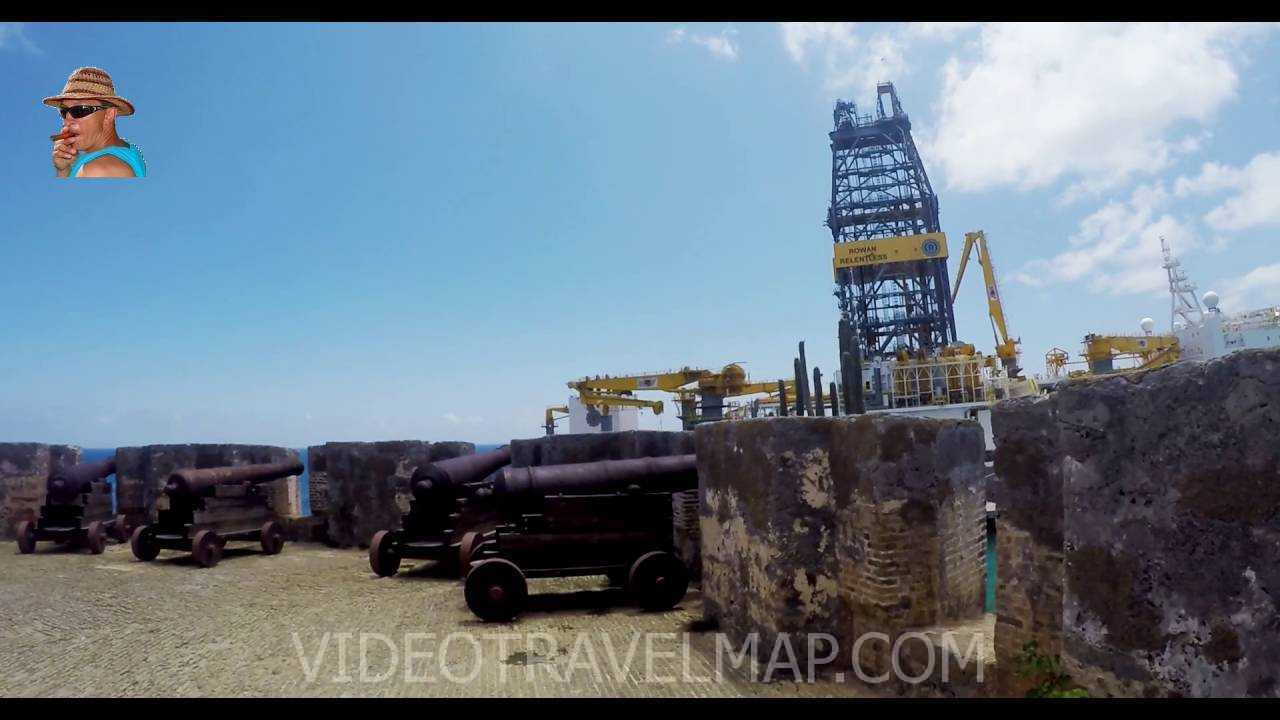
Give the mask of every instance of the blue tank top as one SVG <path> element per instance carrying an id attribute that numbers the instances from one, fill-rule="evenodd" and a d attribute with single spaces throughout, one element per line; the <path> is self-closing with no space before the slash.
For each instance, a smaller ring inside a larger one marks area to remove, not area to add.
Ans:
<path id="1" fill-rule="evenodd" d="M 75 160 L 69 171 L 69 177 L 74 178 L 82 166 L 105 155 L 111 155 L 128 164 L 133 171 L 136 177 L 146 177 L 145 161 L 140 150 L 131 143 L 126 146 L 109 146 L 99 150 L 82 155 Z"/>

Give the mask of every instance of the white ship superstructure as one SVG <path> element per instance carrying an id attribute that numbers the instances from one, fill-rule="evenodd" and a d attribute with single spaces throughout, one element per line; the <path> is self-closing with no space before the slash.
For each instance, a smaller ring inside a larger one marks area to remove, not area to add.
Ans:
<path id="1" fill-rule="evenodd" d="M 1280 307 L 1268 307 L 1225 316 L 1218 307 L 1219 295 L 1212 291 L 1206 292 L 1202 298 L 1196 298 L 1195 288 L 1181 268 L 1181 263 L 1172 254 L 1166 241 L 1162 237 L 1163 266 L 1168 273 L 1171 302 L 1171 325 L 1174 336 L 1178 339 L 1180 360 L 1204 361 L 1219 357 L 1238 350 L 1280 347 Z"/>

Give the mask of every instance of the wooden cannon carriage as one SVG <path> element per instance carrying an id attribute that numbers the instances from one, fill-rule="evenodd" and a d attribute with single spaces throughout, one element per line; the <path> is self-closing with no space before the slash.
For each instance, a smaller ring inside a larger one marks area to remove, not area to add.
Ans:
<path id="1" fill-rule="evenodd" d="M 520 613 L 528 604 L 527 578 L 604 575 L 615 585 L 623 585 L 634 602 L 645 609 L 670 609 L 684 597 L 688 586 L 688 571 L 673 547 L 673 494 L 697 487 L 696 458 L 695 454 L 534 467 L 504 468 L 491 489 L 503 522 L 491 531 L 466 533 L 459 548 L 465 576 L 464 595 L 469 608 L 486 621 L 508 621 Z"/>
<path id="2" fill-rule="evenodd" d="M 47 480 L 45 500 L 35 521 L 21 521 L 16 528 L 18 550 L 25 554 L 34 552 L 37 541 L 50 541 L 88 548 L 94 554 L 103 553 L 108 536 L 122 542 L 128 537 L 124 515 L 113 515 L 111 487 L 106 478 L 116 472 L 115 459 L 111 458 L 93 463 L 84 463 L 52 472 Z"/>
<path id="3" fill-rule="evenodd" d="M 220 561 L 226 541 L 257 541 L 267 555 L 279 554 L 285 543 L 283 530 L 262 487 L 263 483 L 303 473 L 303 463 L 293 460 L 284 462 L 203 469 L 182 469 L 171 474 L 164 490 L 169 507 L 159 511 L 157 523 L 138 527 L 132 534 L 131 545 L 134 555 L 141 561 L 153 561 L 162 548 L 189 551 L 202 567 L 212 567 Z"/>

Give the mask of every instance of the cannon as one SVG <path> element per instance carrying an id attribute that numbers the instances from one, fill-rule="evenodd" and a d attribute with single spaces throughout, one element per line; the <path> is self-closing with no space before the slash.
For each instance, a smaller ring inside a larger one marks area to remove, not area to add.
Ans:
<path id="1" fill-rule="evenodd" d="M 169 507 L 159 510 L 157 523 L 140 526 L 133 531 L 130 541 L 133 554 L 141 561 L 154 561 L 162 548 L 189 551 L 198 564 L 207 568 L 218 564 L 227 540 L 257 541 L 266 555 L 278 554 L 284 547 L 283 529 L 276 519 L 261 484 L 303 473 L 303 464 L 296 459 L 282 462 L 201 469 L 180 469 L 169 475 L 164 490 Z"/>
<path id="2" fill-rule="evenodd" d="M 465 574 L 464 594 L 468 607 L 482 620 L 507 622 L 520 613 L 528 603 L 527 578 L 605 575 L 613 586 L 624 586 L 631 600 L 646 610 L 671 609 L 686 595 L 689 573 L 674 548 L 672 494 L 697 488 L 696 455 L 687 455 L 502 469 L 491 490 L 501 522 L 491 530 L 466 532 L 460 545 L 460 557 Z"/>
<path id="3" fill-rule="evenodd" d="M 536 466 L 505 469 L 495 480 L 494 492 L 502 497 L 504 505 L 509 506 L 522 502 L 537 501 L 548 495 L 571 494 L 618 490 L 634 485 L 650 492 L 677 492 L 697 487 L 696 455 L 688 455 L 648 457 L 546 466 Z"/>
<path id="4" fill-rule="evenodd" d="M 495 517 L 490 503 L 485 502 L 486 495 L 474 492 L 486 485 L 488 476 L 511 462 L 511 449 L 504 446 L 495 450 L 438 461 L 418 468 L 411 478 L 412 499 L 410 503 L 410 512 L 402 516 L 401 529 L 380 530 L 373 536 L 369 551 L 369 562 L 374 573 L 382 577 L 394 575 L 398 570 L 402 557 L 454 561 L 459 555 L 459 544 L 462 532 L 491 523 Z"/>
<path id="5" fill-rule="evenodd" d="M 111 485 L 105 479 L 116 472 L 114 457 L 101 461 L 81 464 L 52 471 L 46 482 L 45 501 L 36 520 L 19 522 L 16 529 L 19 551 L 24 554 L 34 552 L 37 541 L 50 541 L 86 547 L 94 554 L 103 553 L 108 536 L 122 543 L 128 538 L 124 515 L 112 515 Z"/>

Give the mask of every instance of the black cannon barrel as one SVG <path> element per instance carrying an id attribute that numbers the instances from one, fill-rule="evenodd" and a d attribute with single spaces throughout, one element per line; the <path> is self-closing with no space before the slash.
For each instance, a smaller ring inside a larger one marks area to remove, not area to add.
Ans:
<path id="1" fill-rule="evenodd" d="M 255 484 L 267 482 L 302 473 L 304 469 L 303 464 L 296 459 L 282 462 L 198 469 L 184 469 L 173 471 L 166 484 L 165 492 L 171 495 L 175 494 L 208 496 L 212 495 L 216 486 L 226 484 Z"/>
<path id="2" fill-rule="evenodd" d="M 50 502 L 57 503 L 73 502 L 77 496 L 91 491 L 93 482 L 104 478 L 115 473 L 116 465 L 114 457 L 96 462 L 79 464 L 58 470 L 51 474 L 47 482 L 47 491 Z"/>
<path id="3" fill-rule="evenodd" d="M 617 491 L 634 484 L 647 491 L 676 492 L 695 489 L 697 485 L 696 454 L 615 460 L 531 467 L 504 468 L 496 480 L 494 491 L 499 497 L 510 499 L 564 493 L 584 493 Z"/>
<path id="4" fill-rule="evenodd" d="M 504 446 L 494 450 L 476 454 L 466 455 L 430 463 L 415 470 L 411 483 L 415 496 L 424 498 L 429 495 L 448 492 L 452 488 L 480 481 L 495 471 L 510 464 L 512 456 L 510 446 Z"/>

